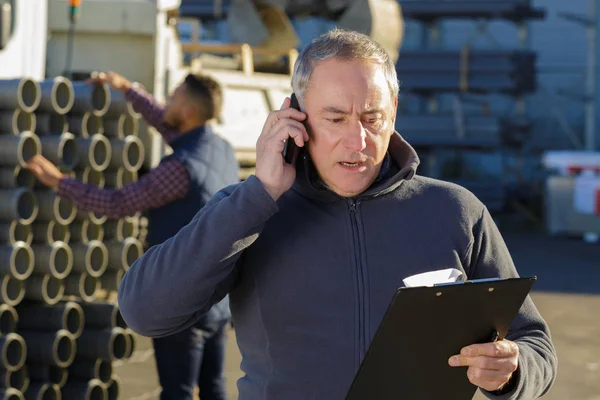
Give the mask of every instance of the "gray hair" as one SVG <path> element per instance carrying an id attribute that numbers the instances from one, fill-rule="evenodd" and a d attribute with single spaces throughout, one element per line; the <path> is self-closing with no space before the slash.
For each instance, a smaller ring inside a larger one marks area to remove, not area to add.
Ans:
<path id="1" fill-rule="evenodd" d="M 397 97 L 399 92 L 399 84 L 394 62 L 387 51 L 378 43 L 367 35 L 352 31 L 337 28 L 315 38 L 312 42 L 303 49 L 295 64 L 292 79 L 292 87 L 300 103 L 303 104 L 304 96 L 307 89 L 312 72 L 316 64 L 320 61 L 335 57 L 341 60 L 358 60 L 373 61 L 382 65 L 389 87 L 392 98 Z"/>

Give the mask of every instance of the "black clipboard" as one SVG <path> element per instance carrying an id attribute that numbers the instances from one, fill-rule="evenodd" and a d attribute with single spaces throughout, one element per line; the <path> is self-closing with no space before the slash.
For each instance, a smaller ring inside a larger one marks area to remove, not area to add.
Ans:
<path id="1" fill-rule="evenodd" d="M 448 360 L 451 356 L 459 353 L 463 346 L 503 339 L 537 278 L 488 279 L 477 281 L 466 281 L 429 287 L 404 287 L 397 290 L 361 364 L 345 400 L 390 400 L 407 399 L 416 400 L 447 399 L 464 400 L 473 398 L 478 388 L 467 379 L 466 367 L 449 367 Z"/>

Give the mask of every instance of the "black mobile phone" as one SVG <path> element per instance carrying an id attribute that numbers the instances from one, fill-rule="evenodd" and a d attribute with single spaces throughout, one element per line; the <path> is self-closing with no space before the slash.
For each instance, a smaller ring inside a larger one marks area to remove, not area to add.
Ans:
<path id="1" fill-rule="evenodd" d="M 285 140 L 284 147 L 282 154 L 285 161 L 290 164 L 294 161 L 293 160 L 297 147 L 294 141 L 291 137 L 287 137 L 289 138 Z M 296 109 L 300 112 L 300 107 L 295 93 L 292 93 L 291 98 L 291 102 L 290 107 Z"/>

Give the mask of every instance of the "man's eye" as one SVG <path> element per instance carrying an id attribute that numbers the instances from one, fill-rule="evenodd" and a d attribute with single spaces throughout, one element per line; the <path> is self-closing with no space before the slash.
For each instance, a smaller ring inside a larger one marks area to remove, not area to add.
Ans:
<path id="1" fill-rule="evenodd" d="M 344 120 L 341 118 L 336 118 L 334 119 L 330 119 L 328 120 L 334 123 L 340 123 Z"/>
<path id="2" fill-rule="evenodd" d="M 378 120 L 378 118 L 369 118 L 368 120 L 367 118 L 367 123 L 372 124 L 376 123 Z"/>

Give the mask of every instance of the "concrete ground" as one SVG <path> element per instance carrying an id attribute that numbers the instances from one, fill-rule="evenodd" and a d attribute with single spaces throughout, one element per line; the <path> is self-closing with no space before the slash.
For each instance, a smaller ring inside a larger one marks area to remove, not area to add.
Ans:
<path id="1" fill-rule="evenodd" d="M 505 238 L 521 276 L 538 275 L 538 281 L 534 287 L 533 300 L 550 326 L 559 359 L 559 373 L 553 389 L 543 398 L 547 400 L 600 400 L 600 320 L 598 311 L 600 307 L 600 245 L 583 243 L 580 239 L 555 238 L 533 234 L 505 234 Z M 158 399 L 159 392 L 150 341 L 145 338 L 138 338 L 136 351 L 130 361 L 115 363 L 114 371 L 122 380 L 120 399 L 131 400 L 147 400 Z M 235 333 L 230 331 L 227 359 L 228 390 L 232 400 L 238 399 L 235 381 L 242 375 L 239 370 L 240 356 L 235 344 Z M 484 399 L 480 394 L 475 399 Z"/>

